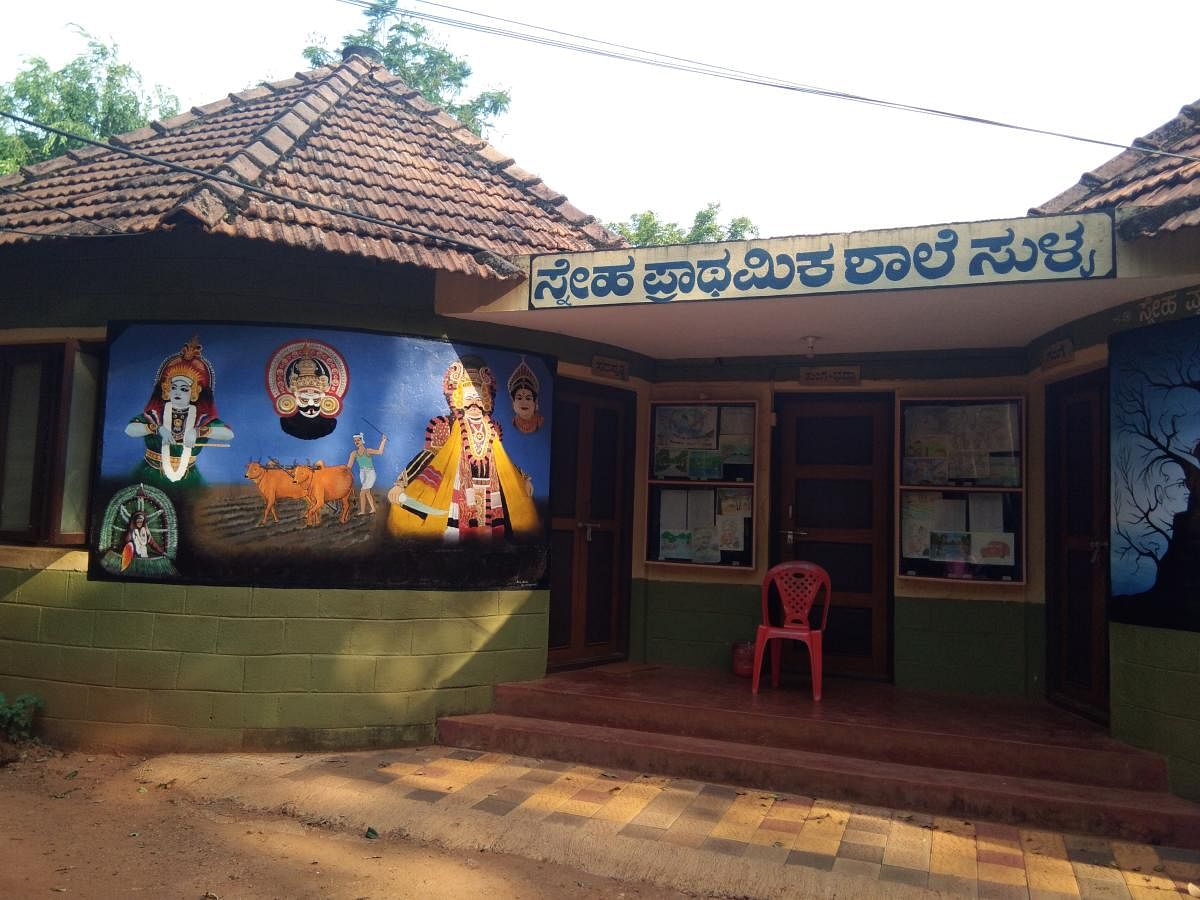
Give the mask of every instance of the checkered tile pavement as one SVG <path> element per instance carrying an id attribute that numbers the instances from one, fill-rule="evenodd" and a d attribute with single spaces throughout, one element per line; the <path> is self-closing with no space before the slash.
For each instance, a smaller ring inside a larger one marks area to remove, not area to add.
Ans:
<path id="1" fill-rule="evenodd" d="M 547 822 L 581 826 L 590 819 L 613 823 L 621 836 L 713 851 L 777 866 L 796 866 L 926 888 L 952 895 L 985 898 L 1156 898 L 1188 893 L 1188 882 L 1200 883 L 1200 852 L 886 809 L 659 776 L 442 747 L 389 751 L 377 774 L 401 789 L 407 799 L 437 804 L 451 797 L 477 811 L 502 817 L 519 808 Z"/>

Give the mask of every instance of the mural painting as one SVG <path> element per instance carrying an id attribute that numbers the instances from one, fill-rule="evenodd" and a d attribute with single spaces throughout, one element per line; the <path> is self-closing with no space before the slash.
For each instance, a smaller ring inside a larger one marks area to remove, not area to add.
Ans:
<path id="1" fill-rule="evenodd" d="M 178 575 L 173 564 L 178 545 L 178 523 L 173 505 L 164 492 L 140 483 L 120 490 L 112 497 L 105 510 L 98 543 L 101 565 L 109 574 L 133 577 L 174 578 Z"/>
<path id="2" fill-rule="evenodd" d="M 1200 631 L 1200 319 L 1195 318 L 1114 335 L 1110 341 L 1111 518 L 1110 531 L 1111 619 L 1128 623 Z"/>
<path id="3" fill-rule="evenodd" d="M 547 522 L 551 429 L 542 425 L 552 404 L 553 362 L 497 349 L 403 336 L 258 325 L 140 323 L 111 326 L 102 443 L 94 501 L 92 577 L 288 587 L 422 587 L 426 588 L 529 587 L 545 584 L 548 557 Z"/>

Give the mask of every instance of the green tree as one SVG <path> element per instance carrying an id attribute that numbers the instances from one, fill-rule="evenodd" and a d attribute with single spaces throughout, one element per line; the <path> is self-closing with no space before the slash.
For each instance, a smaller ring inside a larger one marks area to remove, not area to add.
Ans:
<path id="1" fill-rule="evenodd" d="M 484 91 L 470 99 L 460 99 L 472 71 L 469 64 L 432 39 L 427 29 L 417 21 L 397 11 L 397 0 L 379 0 L 363 11 L 367 21 L 362 31 L 346 34 L 341 46 L 358 45 L 373 48 L 381 54 L 385 67 L 431 102 L 444 108 L 473 132 L 480 134 L 508 109 L 511 97 L 505 90 Z M 340 51 L 331 50 L 313 36 L 311 45 L 303 50 L 304 57 L 316 67 L 340 62 Z"/>
<path id="2" fill-rule="evenodd" d="M 119 58 L 117 46 L 104 44 L 77 26 L 76 31 L 87 43 L 87 49 L 60 69 L 54 71 L 43 57 L 32 57 L 10 83 L 0 85 L 0 108 L 95 140 L 137 129 L 152 119 L 173 116 L 178 110 L 178 99 L 159 86 L 147 93 L 137 71 Z M 54 157 L 83 143 L 2 119 L 0 123 L 0 174 L 15 171 L 18 167 Z"/>
<path id="3" fill-rule="evenodd" d="M 608 223 L 608 229 L 620 234 L 634 246 L 641 247 L 673 244 L 743 240 L 759 236 L 758 229 L 749 218 L 743 216 L 734 218 L 724 225 L 719 222 L 720 203 L 711 202 L 695 214 L 691 227 L 686 230 L 677 223 L 660 220 L 655 212 L 649 210 L 632 215 L 626 223 Z"/>

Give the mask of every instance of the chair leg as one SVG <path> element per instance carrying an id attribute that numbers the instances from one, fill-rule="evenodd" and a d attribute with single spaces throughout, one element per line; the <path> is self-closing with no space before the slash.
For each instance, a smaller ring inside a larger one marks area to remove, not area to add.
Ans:
<path id="1" fill-rule="evenodd" d="M 823 668 L 822 649 L 822 633 L 818 631 L 810 634 L 808 646 L 809 647 L 812 675 L 813 698 L 815 702 L 820 701 L 822 696 L 822 672 Z"/>
<path id="2" fill-rule="evenodd" d="M 781 658 L 783 642 L 781 639 L 775 639 L 771 645 L 772 683 L 772 688 L 778 688 L 780 684 L 781 670 Z"/>
<path id="3" fill-rule="evenodd" d="M 756 637 L 754 657 L 754 664 L 752 680 L 752 694 L 758 694 L 764 651 L 764 646 L 767 640 L 763 634 L 759 632 Z"/>

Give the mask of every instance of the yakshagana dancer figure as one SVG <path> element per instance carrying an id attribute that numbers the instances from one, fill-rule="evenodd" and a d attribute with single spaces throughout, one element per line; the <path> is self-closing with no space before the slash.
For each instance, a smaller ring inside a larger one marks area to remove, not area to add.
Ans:
<path id="1" fill-rule="evenodd" d="M 179 352 L 165 359 L 159 368 L 151 395 L 141 415 L 134 417 L 124 430 L 128 436 L 144 438 L 145 446 L 144 462 L 136 476 L 140 481 L 188 485 L 199 484 L 201 479 L 195 467 L 196 459 L 205 445 L 213 441 L 222 442 L 232 439 L 233 431 L 217 417 L 213 389 L 214 378 L 211 364 L 202 356 L 198 336 L 194 336 Z"/>
<path id="2" fill-rule="evenodd" d="M 540 519 L 533 500 L 531 479 L 512 463 L 501 443 L 502 426 L 491 416 L 496 392 L 495 377 L 482 359 L 470 356 L 453 361 L 444 375 L 443 390 L 452 415 L 433 417 L 426 426 L 424 448 L 402 471 L 388 495 L 390 503 L 389 529 L 395 536 L 437 538 L 451 544 L 469 540 L 482 541 L 540 535 Z"/>

